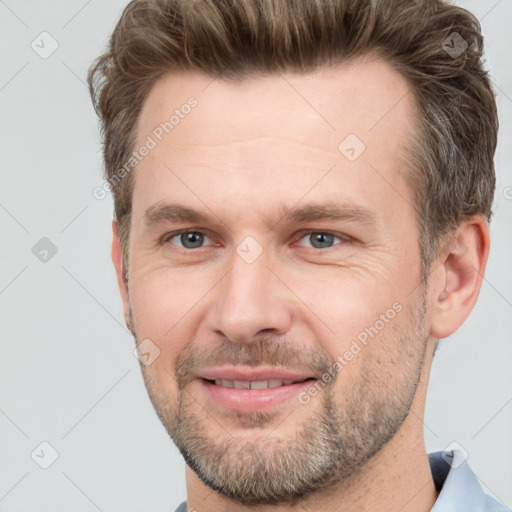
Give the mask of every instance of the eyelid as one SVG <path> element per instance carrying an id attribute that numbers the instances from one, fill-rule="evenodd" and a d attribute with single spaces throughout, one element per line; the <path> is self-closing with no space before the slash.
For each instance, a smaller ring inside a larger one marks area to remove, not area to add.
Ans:
<path id="1" fill-rule="evenodd" d="M 332 231 L 317 229 L 309 229 L 311 230 L 301 231 L 296 237 L 296 245 L 305 237 L 314 233 L 318 233 L 323 234 L 330 235 L 341 240 L 341 242 L 330 247 L 325 249 L 320 249 L 312 247 L 306 247 L 311 249 L 324 252 L 338 245 L 340 245 L 354 241 L 354 239 L 348 235 L 341 233 L 337 233 Z"/>
<path id="2" fill-rule="evenodd" d="M 349 243 L 353 241 L 353 238 L 348 235 L 320 229 L 311 229 L 309 230 L 301 231 L 294 237 L 295 241 L 292 243 L 296 245 L 305 237 L 314 233 L 317 233 L 330 235 L 341 240 L 341 242 L 325 249 L 320 249 L 312 247 L 306 247 L 311 249 L 324 252 L 329 249 L 344 243 Z M 161 244 L 168 243 L 173 238 L 179 235 L 189 233 L 198 233 L 203 235 L 213 241 L 213 237 L 209 236 L 208 231 L 209 230 L 198 228 L 199 229 L 189 228 L 167 233 L 161 238 Z M 191 252 L 192 249 L 176 246 L 177 247 Z M 203 246 L 193 250 L 205 248 L 207 246 Z M 213 245 L 219 245 L 214 243 Z"/>
<path id="3" fill-rule="evenodd" d="M 207 230 L 205 230 L 200 228 L 198 229 L 189 228 L 187 229 L 178 230 L 173 232 L 167 233 L 161 238 L 160 242 L 162 245 L 170 242 L 171 239 L 179 235 L 189 233 L 198 233 L 208 238 L 213 241 L 213 238 L 209 236 Z M 185 250 L 190 251 L 193 249 L 184 248 L 186 247 L 181 247 L 175 244 L 171 244 L 179 248 Z M 195 250 L 204 248 L 204 246 L 194 249 Z"/>

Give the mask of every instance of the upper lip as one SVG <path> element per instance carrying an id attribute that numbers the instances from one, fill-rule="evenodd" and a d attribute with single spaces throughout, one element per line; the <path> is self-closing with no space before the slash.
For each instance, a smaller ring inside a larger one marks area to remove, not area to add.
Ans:
<path id="1" fill-rule="evenodd" d="M 201 370 L 195 373 L 199 377 L 208 380 L 250 381 L 283 380 L 302 381 L 315 376 L 291 370 L 275 368 L 229 367 L 219 367 Z"/>

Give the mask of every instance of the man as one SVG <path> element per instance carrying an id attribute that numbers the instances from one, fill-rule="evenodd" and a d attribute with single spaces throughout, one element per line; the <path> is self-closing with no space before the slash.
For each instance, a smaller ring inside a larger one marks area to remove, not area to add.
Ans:
<path id="1" fill-rule="evenodd" d="M 502 511 L 506 509 L 484 493 L 460 451 L 425 453 L 422 418 L 435 345 L 460 327 L 477 301 L 489 250 L 489 222 L 495 182 L 493 161 L 498 125 L 494 95 L 481 61 L 482 41 L 477 20 L 466 11 L 439 0 L 134 0 L 126 8 L 113 34 L 108 51 L 91 67 L 89 79 L 93 101 L 102 122 L 106 173 L 116 201 L 112 253 L 128 325 L 137 342 L 146 386 L 156 412 L 187 462 L 187 500 L 178 511 L 308 510 L 331 511 Z"/>

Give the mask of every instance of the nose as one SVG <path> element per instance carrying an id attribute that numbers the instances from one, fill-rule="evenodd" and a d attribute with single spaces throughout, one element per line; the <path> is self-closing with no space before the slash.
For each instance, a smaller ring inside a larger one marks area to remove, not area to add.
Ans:
<path id="1" fill-rule="evenodd" d="M 289 290 L 277 276 L 276 270 L 271 271 L 266 258 L 263 255 L 250 264 L 234 253 L 231 269 L 218 285 L 212 297 L 212 305 L 209 317 L 209 328 L 217 334 L 222 336 L 235 343 L 247 343 L 265 334 L 271 336 L 283 335 L 290 329 L 293 313 L 292 295 Z"/>

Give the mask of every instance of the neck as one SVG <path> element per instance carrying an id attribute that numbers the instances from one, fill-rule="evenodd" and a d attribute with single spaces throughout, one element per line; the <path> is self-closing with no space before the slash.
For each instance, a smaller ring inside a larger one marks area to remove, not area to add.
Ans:
<path id="1" fill-rule="evenodd" d="M 319 512 L 373 512 L 377 509 L 381 512 L 430 512 L 439 494 L 435 488 L 424 443 L 423 422 L 426 394 L 434 347 L 434 343 L 429 343 L 416 394 L 408 416 L 392 440 L 388 443 L 363 466 L 333 488 L 305 498 L 300 504 L 304 510 L 315 510 Z M 186 469 L 188 509 L 198 512 L 254 512 L 254 507 L 245 507 L 219 495 L 203 484 L 188 465 Z M 262 505 L 257 508 L 258 512 L 289 512 L 297 509 L 295 505 Z"/>

